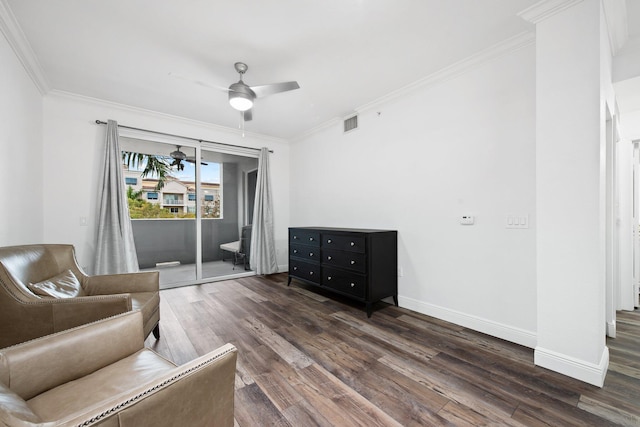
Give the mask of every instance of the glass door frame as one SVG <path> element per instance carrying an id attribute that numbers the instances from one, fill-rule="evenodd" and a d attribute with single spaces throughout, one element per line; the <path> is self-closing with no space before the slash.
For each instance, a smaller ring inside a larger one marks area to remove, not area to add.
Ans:
<path id="1" fill-rule="evenodd" d="M 120 128 L 119 133 L 120 137 L 137 139 L 151 143 L 157 143 L 182 146 L 195 149 L 195 159 L 203 159 L 202 153 L 208 151 L 224 154 L 229 154 L 257 159 L 259 156 L 259 149 L 248 148 L 231 146 L 227 144 L 218 144 L 189 138 L 159 134 L 142 130 L 126 128 Z M 255 275 L 255 271 L 243 271 L 232 275 L 204 278 L 203 274 L 202 209 L 202 186 L 201 179 L 202 173 L 200 161 L 195 161 L 196 210 L 195 227 L 196 238 L 195 261 L 196 278 L 195 281 L 180 282 L 177 286 L 182 286 L 205 283 L 220 280 L 225 280 L 234 277 L 242 277 Z"/>

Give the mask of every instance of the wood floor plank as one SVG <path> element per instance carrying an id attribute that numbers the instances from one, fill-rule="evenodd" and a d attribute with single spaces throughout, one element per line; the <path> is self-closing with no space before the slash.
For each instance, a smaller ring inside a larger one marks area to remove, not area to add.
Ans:
<path id="1" fill-rule="evenodd" d="M 411 378 L 429 388 L 441 394 L 450 400 L 466 406 L 476 412 L 483 415 L 497 424 L 516 426 L 522 425 L 509 418 L 517 406 L 514 402 L 506 400 L 485 390 L 474 384 L 436 369 L 431 368 L 426 364 L 422 367 L 408 367 L 402 359 L 392 358 L 385 356 L 379 361 L 400 373 Z"/>
<path id="2" fill-rule="evenodd" d="M 183 364 L 196 358 L 200 355 L 194 347 L 186 332 L 180 323 L 179 318 L 171 307 L 171 302 L 180 300 L 181 298 L 161 297 L 160 305 L 161 319 L 163 320 L 160 325 L 161 335 L 161 339 L 154 343 L 162 346 L 167 345 L 169 353 L 168 357 L 177 364 Z M 151 347 L 157 350 L 162 353 L 159 348 Z M 161 345 L 158 341 L 162 341 Z"/>
<path id="3" fill-rule="evenodd" d="M 539 414 L 553 414 L 552 418 L 559 420 L 564 424 L 574 420 L 581 420 L 584 425 L 594 424 L 599 421 L 593 414 L 580 408 L 580 406 L 572 405 L 512 381 L 507 378 L 486 371 L 483 366 L 473 365 L 445 354 L 441 354 L 431 359 L 431 365 L 446 370 L 457 377 L 479 386 L 484 390 L 507 401 L 511 400 L 515 396 L 519 396 L 518 403 L 524 403 L 532 407 L 537 407 Z"/>
<path id="4" fill-rule="evenodd" d="M 316 427 L 333 427 L 336 426 L 329 421 L 320 413 L 317 410 L 314 406 L 305 401 L 301 401 L 301 402 L 286 409 L 283 412 L 284 417 L 294 426 Z"/>
<path id="5" fill-rule="evenodd" d="M 379 302 L 371 318 L 367 318 L 361 304 L 318 291 L 309 285 L 296 282 L 288 287 L 285 273 L 263 277 L 249 277 L 161 291 L 161 340 L 148 337 L 144 344 L 177 363 L 184 363 L 227 342 L 238 347 L 235 388 L 235 426 L 446 426 L 504 425 L 509 426 L 581 426 L 640 425 L 640 311 L 620 312 L 618 319 L 618 339 L 607 339 L 610 355 L 610 369 L 602 389 L 533 365 L 533 350 L 402 308 Z"/>
<path id="6" fill-rule="evenodd" d="M 362 318 L 358 318 L 345 312 L 339 312 L 332 315 L 336 319 L 340 320 L 349 326 L 370 335 L 375 336 L 388 343 L 411 354 L 416 357 L 426 360 L 438 353 L 439 351 L 402 339 L 395 333 L 375 327 Z"/>
<path id="7" fill-rule="evenodd" d="M 620 407 L 615 407 L 606 403 L 584 396 L 582 396 L 578 405 L 579 408 L 597 416 L 599 418 L 605 418 L 614 422 L 615 424 L 623 426 L 640 426 L 640 416 L 631 413 Z"/>
<path id="8" fill-rule="evenodd" d="M 298 427 L 290 424 L 287 420 L 277 409 L 256 383 L 242 388 L 241 390 L 236 390 L 235 397 L 235 418 L 239 427 L 268 426 L 285 426 Z"/>
<path id="9" fill-rule="evenodd" d="M 260 340 L 275 351 L 286 362 L 292 365 L 298 369 L 302 369 L 314 363 L 313 360 L 279 335 L 274 331 L 255 318 L 249 317 L 244 320 L 243 326 L 249 330 Z"/>
<path id="10" fill-rule="evenodd" d="M 319 365 L 314 364 L 301 371 L 301 377 L 303 381 L 300 388 L 304 394 L 311 393 L 307 399 L 311 402 L 321 401 L 333 409 L 337 415 L 333 417 L 337 425 L 350 425 L 367 427 L 378 426 L 402 426 L 398 422 L 353 390 L 340 381 L 334 376 Z"/>
<path id="11" fill-rule="evenodd" d="M 473 427 L 485 425 L 490 425 L 494 424 L 494 421 L 466 406 L 450 400 L 439 412 L 438 415 L 440 416 L 452 425 L 459 427 Z"/>

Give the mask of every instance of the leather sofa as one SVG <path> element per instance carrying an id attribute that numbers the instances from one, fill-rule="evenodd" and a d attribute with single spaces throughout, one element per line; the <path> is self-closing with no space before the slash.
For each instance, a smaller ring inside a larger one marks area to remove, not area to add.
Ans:
<path id="1" fill-rule="evenodd" d="M 0 247 L 0 348 L 64 330 L 128 311 L 142 310 L 144 337 L 153 331 L 155 337 L 159 339 L 159 272 L 147 272 L 92 276 L 86 275 L 78 265 L 72 245 L 51 244 Z"/>
<path id="2" fill-rule="evenodd" d="M 0 425 L 13 426 L 71 426 L 138 427 L 211 426 L 230 427 L 234 425 L 234 387 L 237 350 L 230 343 L 179 367 L 144 346 L 141 311 L 134 311 L 50 335 L 0 350 Z"/>

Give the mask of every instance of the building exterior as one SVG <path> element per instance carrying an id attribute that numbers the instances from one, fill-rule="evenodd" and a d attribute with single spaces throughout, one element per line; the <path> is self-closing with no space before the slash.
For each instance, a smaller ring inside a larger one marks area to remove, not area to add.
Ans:
<path id="1" fill-rule="evenodd" d="M 134 192 L 142 191 L 140 199 L 165 209 L 176 216 L 196 213 L 196 186 L 194 181 L 182 181 L 174 177 L 168 177 L 162 189 L 157 189 L 158 179 L 142 177 L 140 171 L 130 170 L 125 166 L 123 171 L 126 187 L 131 187 Z M 202 205 L 202 217 L 207 218 L 221 218 L 221 185 L 217 183 L 209 183 L 203 182 L 201 186 L 203 193 L 200 198 Z"/>

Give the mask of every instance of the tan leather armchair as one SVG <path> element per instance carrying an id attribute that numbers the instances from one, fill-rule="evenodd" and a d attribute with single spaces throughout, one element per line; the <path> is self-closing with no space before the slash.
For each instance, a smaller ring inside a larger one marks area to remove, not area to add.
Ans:
<path id="1" fill-rule="evenodd" d="M 110 316 L 138 309 L 142 311 L 144 323 L 143 329 L 145 337 L 153 330 L 155 338 L 159 338 L 159 272 L 148 272 L 112 275 L 88 276 L 77 265 L 73 245 L 43 244 L 6 247 L 0 248 L 0 348 L 64 330 Z M 79 283 L 79 296 L 62 298 L 55 298 L 38 296 L 28 287 L 69 271 L 73 274 Z"/>
<path id="2" fill-rule="evenodd" d="M 0 425 L 13 426 L 99 426 L 140 427 L 209 426 L 230 427 L 234 425 L 234 390 L 237 349 L 230 343 L 179 367 L 144 346 L 141 312 L 133 311 L 0 350 Z"/>

